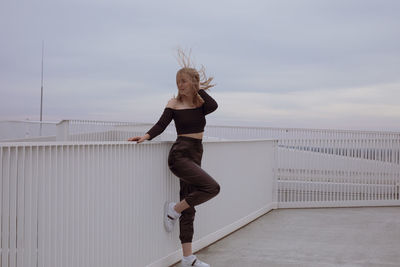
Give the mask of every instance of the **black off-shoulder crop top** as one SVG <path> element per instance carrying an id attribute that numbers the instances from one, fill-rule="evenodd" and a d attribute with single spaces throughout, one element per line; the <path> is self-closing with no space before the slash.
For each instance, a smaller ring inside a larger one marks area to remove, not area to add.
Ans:
<path id="1" fill-rule="evenodd" d="M 206 124 L 205 114 L 206 115 L 216 110 L 218 106 L 217 102 L 209 95 L 202 89 L 197 91 L 204 101 L 203 105 L 197 108 L 187 109 L 179 109 L 165 108 L 163 113 L 160 118 L 158 122 L 146 133 L 150 135 L 150 140 L 162 133 L 173 119 L 174 119 L 176 130 L 178 135 L 181 134 L 196 133 L 203 132 Z"/>

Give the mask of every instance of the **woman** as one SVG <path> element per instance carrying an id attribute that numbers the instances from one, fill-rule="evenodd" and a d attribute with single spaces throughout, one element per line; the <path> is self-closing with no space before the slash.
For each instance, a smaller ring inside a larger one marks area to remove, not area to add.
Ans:
<path id="1" fill-rule="evenodd" d="M 200 73 L 194 68 L 188 67 L 184 67 L 177 72 L 176 79 L 178 90 L 178 96 L 169 101 L 159 121 L 143 136 L 132 137 L 127 141 L 136 141 L 140 143 L 146 140 L 150 140 L 162 133 L 171 121 L 174 120 L 178 136 L 170 151 L 168 159 L 168 164 L 170 169 L 180 180 L 180 203 L 166 202 L 164 209 L 164 224 L 166 231 L 171 232 L 176 221 L 179 217 L 180 225 L 180 233 L 179 237 L 181 241 L 183 253 L 182 266 L 191 266 L 206 267 L 210 265 L 199 260 L 192 253 L 193 223 L 195 215 L 195 209 L 194 207 L 216 196 L 220 192 L 220 187 L 218 183 L 200 167 L 203 150 L 202 143 L 204 128 L 206 124 L 205 115 L 206 115 L 216 110 L 218 106 L 215 100 L 204 91 L 214 86 L 210 84 L 212 78 L 206 78 L 203 67 L 200 71 L 204 79 L 200 79 Z"/>

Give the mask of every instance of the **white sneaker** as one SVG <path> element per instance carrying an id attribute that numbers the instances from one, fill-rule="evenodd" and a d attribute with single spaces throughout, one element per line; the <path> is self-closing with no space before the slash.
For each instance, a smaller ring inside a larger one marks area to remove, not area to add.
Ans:
<path id="1" fill-rule="evenodd" d="M 210 265 L 206 263 L 201 261 L 195 256 L 193 257 L 195 258 L 189 261 L 188 261 L 183 258 L 181 262 L 181 266 L 184 267 L 193 267 L 191 266 L 198 267 L 210 267 Z"/>
<path id="2" fill-rule="evenodd" d="M 170 202 L 166 202 L 164 206 L 164 226 L 167 232 L 171 232 L 177 220 L 180 216 L 181 214 L 176 212 L 174 209 L 174 207 L 176 203 Z"/>

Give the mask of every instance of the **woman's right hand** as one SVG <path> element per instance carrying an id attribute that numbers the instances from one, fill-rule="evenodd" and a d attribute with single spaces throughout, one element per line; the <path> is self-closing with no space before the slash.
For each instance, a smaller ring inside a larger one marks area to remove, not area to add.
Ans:
<path id="1" fill-rule="evenodd" d="M 144 141 L 149 139 L 150 137 L 150 135 L 148 134 L 143 135 L 145 136 L 138 136 L 129 138 L 127 141 L 137 141 L 135 142 L 140 143 Z"/>

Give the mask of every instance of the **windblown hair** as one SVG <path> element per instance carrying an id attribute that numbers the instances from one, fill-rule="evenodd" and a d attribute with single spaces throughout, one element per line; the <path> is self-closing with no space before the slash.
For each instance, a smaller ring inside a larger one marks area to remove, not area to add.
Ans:
<path id="1" fill-rule="evenodd" d="M 207 77 L 205 72 L 205 68 L 203 64 L 199 70 L 196 69 L 192 59 L 191 58 L 191 49 L 187 55 L 183 50 L 179 48 L 177 52 L 177 59 L 179 64 L 181 68 L 177 73 L 177 78 L 181 74 L 185 73 L 190 77 L 196 93 L 193 99 L 193 104 L 197 107 L 204 103 L 204 101 L 198 93 L 199 89 L 207 90 L 210 88 L 215 86 L 215 84 L 211 84 L 213 77 Z M 178 92 L 177 101 L 182 101 L 181 97 Z"/>

